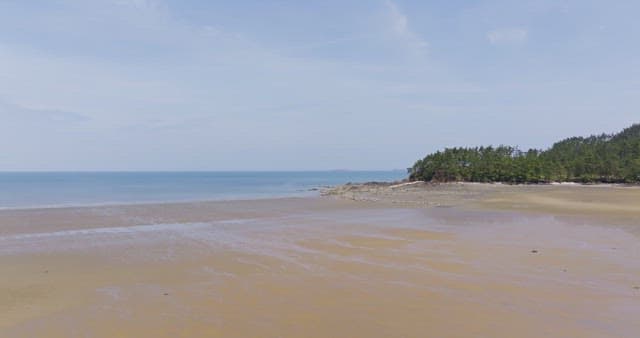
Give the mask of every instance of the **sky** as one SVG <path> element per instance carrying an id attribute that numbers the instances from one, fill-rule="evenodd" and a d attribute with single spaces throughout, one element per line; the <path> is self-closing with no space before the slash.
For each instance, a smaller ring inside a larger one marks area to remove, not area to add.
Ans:
<path id="1" fill-rule="evenodd" d="M 548 0 L 524 1 L 500 0 L 476 1 L 331 0 L 317 1 L 94 0 L 0 0 L 0 171 L 191 170 L 301 170 L 406 168 L 428 153 L 445 147 L 505 144 L 545 149 L 564 137 L 618 131 L 640 120 L 640 27 L 637 21 L 639 1 Z"/>

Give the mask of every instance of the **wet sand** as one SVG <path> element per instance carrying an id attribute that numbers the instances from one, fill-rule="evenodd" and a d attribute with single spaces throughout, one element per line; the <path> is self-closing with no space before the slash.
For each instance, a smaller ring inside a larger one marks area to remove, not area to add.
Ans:
<path id="1" fill-rule="evenodd" d="M 404 192 L 405 204 L 388 197 L 354 201 L 342 194 L 328 197 L 245 201 L 0 211 L 0 337 L 485 337 L 635 337 L 640 330 L 640 241 L 630 229 L 637 215 L 633 202 L 630 208 L 591 212 L 601 195 L 558 191 L 474 190 L 466 197 L 455 197 L 457 186 L 412 196 Z M 563 208 L 545 198 L 587 204 L 587 212 L 576 206 Z M 612 203 L 617 208 L 640 195 L 634 191 Z"/>
<path id="2" fill-rule="evenodd" d="M 512 211 L 528 214 L 543 214 L 568 217 L 581 222 L 623 226 L 629 231 L 640 235 L 640 186 L 608 185 L 604 184 L 594 185 L 566 184 L 540 185 L 519 185 L 464 183 L 434 184 L 419 182 L 413 182 L 409 184 L 366 184 L 341 186 L 325 191 L 325 195 L 338 197 L 343 199 L 396 207 L 442 207 L 446 208 L 453 207 L 478 210 L 493 210 Z"/>

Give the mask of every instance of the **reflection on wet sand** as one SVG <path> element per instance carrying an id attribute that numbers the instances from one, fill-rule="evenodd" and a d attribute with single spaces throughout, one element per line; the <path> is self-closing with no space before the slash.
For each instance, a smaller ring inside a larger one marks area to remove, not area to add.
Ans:
<path id="1" fill-rule="evenodd" d="M 391 207 L 327 198 L 294 199 L 17 211 L 0 211 L 0 336 L 95 337 L 404 337 L 447 336 L 530 337 L 551 336 L 574 337 L 633 336 L 640 331 L 640 291 L 633 288 L 640 283 L 640 246 L 636 237 L 623 230 L 548 216 L 476 210 Z"/>

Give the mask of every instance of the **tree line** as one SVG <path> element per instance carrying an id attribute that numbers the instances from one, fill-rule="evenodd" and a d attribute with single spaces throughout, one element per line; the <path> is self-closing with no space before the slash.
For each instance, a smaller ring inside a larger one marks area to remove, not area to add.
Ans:
<path id="1" fill-rule="evenodd" d="M 462 181 L 475 182 L 538 183 L 562 182 L 603 183 L 640 183 L 640 124 L 635 124 L 616 134 L 604 134 L 585 137 L 571 137 L 556 143 L 550 148 L 546 150 L 531 149 L 526 151 L 520 151 L 517 147 L 503 146 L 476 147 L 472 148 L 459 147 L 449 148 L 430 154 L 416 162 L 408 171 L 410 180 L 415 180 L 442 182 Z"/>

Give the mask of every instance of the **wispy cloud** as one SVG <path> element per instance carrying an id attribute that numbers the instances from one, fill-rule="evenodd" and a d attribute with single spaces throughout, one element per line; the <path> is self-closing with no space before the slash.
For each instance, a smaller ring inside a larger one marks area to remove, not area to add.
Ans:
<path id="1" fill-rule="evenodd" d="M 495 45 L 504 44 L 519 44 L 523 43 L 527 40 L 528 36 L 528 31 L 523 28 L 507 28 L 503 29 L 499 29 L 493 30 L 488 32 L 486 36 L 490 43 Z"/>
<path id="2" fill-rule="evenodd" d="M 391 32 L 399 39 L 403 41 L 411 48 L 421 54 L 425 54 L 427 52 L 428 44 L 424 39 L 410 28 L 408 16 L 404 14 L 396 3 L 390 0 L 386 0 L 385 4 L 388 10 Z"/>
<path id="3" fill-rule="evenodd" d="M 121 6 L 127 6 L 146 10 L 151 9 L 156 10 L 161 8 L 165 8 L 165 6 L 158 2 L 153 0 L 116 0 L 114 4 Z"/>
<path id="4" fill-rule="evenodd" d="M 6 122 L 22 120 L 39 122 L 40 123 L 74 123 L 87 122 L 91 120 L 91 118 L 80 113 L 56 110 L 31 108 L 7 103 L 0 100 L 0 116 L 7 118 Z"/>

